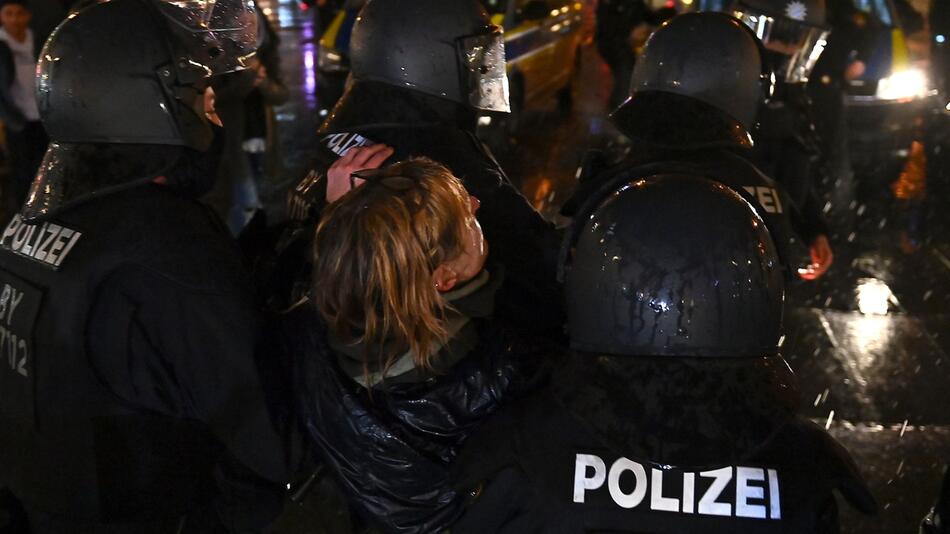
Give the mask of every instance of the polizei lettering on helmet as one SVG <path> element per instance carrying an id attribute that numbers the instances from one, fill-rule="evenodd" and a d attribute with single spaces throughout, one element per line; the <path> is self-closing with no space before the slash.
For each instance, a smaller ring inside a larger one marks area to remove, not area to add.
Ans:
<path id="1" fill-rule="evenodd" d="M 60 266 L 81 236 L 81 232 L 50 222 L 35 225 L 25 223 L 19 215 L 15 215 L 12 219 L 0 237 L 0 247 L 13 252 L 18 255 L 34 260 L 48 267 L 58 270 Z"/>
<path id="2" fill-rule="evenodd" d="M 589 454 L 576 454 L 573 489 L 573 502 L 583 504 L 591 493 L 605 491 L 617 506 L 628 509 L 647 509 L 653 511 L 772 520 L 781 520 L 781 507 L 778 470 L 758 467 L 728 466 L 713 470 L 691 471 L 665 466 L 645 465 L 627 458 L 619 458 L 608 467 L 601 457 Z"/>

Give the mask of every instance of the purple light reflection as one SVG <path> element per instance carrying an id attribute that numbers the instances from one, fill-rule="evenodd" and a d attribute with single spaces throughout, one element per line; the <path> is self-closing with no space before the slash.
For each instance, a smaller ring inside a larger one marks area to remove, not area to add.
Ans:
<path id="1" fill-rule="evenodd" d="M 315 46 L 312 44 L 305 44 L 303 53 L 304 63 L 306 69 L 305 76 L 305 91 L 309 97 L 314 97 L 316 89 L 316 81 L 314 67 Z"/>
<path id="2" fill-rule="evenodd" d="M 304 24 L 301 32 L 303 47 L 304 77 L 304 89 L 308 105 L 313 106 L 316 104 L 316 90 L 315 61 L 317 43 L 315 42 L 313 28 L 311 20 L 307 20 Z"/>

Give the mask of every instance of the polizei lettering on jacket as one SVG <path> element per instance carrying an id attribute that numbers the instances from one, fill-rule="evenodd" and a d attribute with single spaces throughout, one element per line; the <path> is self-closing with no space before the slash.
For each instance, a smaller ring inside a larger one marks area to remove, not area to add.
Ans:
<path id="1" fill-rule="evenodd" d="M 25 223 L 20 216 L 16 214 L 6 227 L 0 239 L 0 247 L 19 255 L 36 261 L 46 266 L 57 270 L 81 237 L 81 232 L 50 222 L 35 225 Z"/>
<path id="2" fill-rule="evenodd" d="M 777 214 L 783 213 L 783 209 L 779 193 L 776 189 L 762 186 L 742 186 L 748 193 L 757 200 L 759 205 L 768 213 Z"/>
<path id="3" fill-rule="evenodd" d="M 340 133 L 338 134 L 331 134 L 324 137 L 323 142 L 325 146 L 337 155 L 342 157 L 350 148 L 375 145 L 374 142 L 356 133 Z"/>
<path id="4" fill-rule="evenodd" d="M 675 513 L 774 520 L 781 520 L 781 507 L 778 470 L 757 467 L 729 466 L 707 471 L 690 471 L 674 468 L 659 468 L 649 464 L 645 465 L 623 457 L 615 461 L 608 467 L 602 458 L 589 454 L 576 454 L 573 490 L 573 502 L 583 504 L 590 495 L 605 491 L 617 506 L 628 509 L 640 509 Z"/>

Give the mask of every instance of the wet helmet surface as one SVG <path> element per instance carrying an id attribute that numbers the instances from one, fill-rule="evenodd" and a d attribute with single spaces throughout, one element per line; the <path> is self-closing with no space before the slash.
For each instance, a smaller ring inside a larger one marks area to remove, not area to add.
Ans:
<path id="1" fill-rule="evenodd" d="M 771 88 L 771 74 L 764 68 L 761 46 L 753 34 L 736 19 L 720 13 L 705 12 L 680 15 L 664 23 L 648 40 L 633 72 L 630 97 L 613 114 L 613 120 L 628 137 L 653 145 L 677 147 L 701 147 L 721 145 L 752 146 L 750 132 L 760 103 Z"/>
<path id="2" fill-rule="evenodd" d="M 212 76 L 245 68 L 254 55 L 258 42 L 258 17 L 252 5 L 240 0 L 212 0 L 196 3 L 149 0 L 112 0 L 91 4 L 66 19 L 48 39 L 37 64 L 37 97 L 41 118 L 51 142 L 22 213 L 27 220 L 44 216 L 76 199 L 143 177 L 137 173 L 110 176 L 109 172 L 89 173 L 81 161 L 82 145 L 103 144 L 128 146 L 141 157 L 139 167 L 149 179 L 164 165 L 174 162 L 174 150 L 144 147 L 181 147 L 202 151 L 210 148 L 214 136 L 210 123 L 204 115 L 204 92 Z"/>
<path id="3" fill-rule="evenodd" d="M 415 0 L 408 2 L 401 0 L 371 0 L 361 11 L 353 28 L 350 46 L 351 71 L 354 82 L 375 81 L 445 99 L 476 109 L 509 112 L 507 79 L 502 28 L 494 26 L 482 5 L 477 0 Z"/>
<path id="4" fill-rule="evenodd" d="M 756 357 L 777 354 L 780 339 L 784 284 L 775 247 L 761 218 L 745 200 L 724 185 L 699 177 L 683 175 L 662 175 L 633 180 L 606 197 L 590 213 L 577 220 L 576 238 L 566 271 L 566 292 L 569 330 L 572 348 L 580 351 L 616 355 L 712 357 Z"/>

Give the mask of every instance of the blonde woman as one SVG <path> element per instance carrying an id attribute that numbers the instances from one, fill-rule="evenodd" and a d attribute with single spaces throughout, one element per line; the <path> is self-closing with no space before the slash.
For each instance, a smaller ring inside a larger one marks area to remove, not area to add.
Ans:
<path id="1" fill-rule="evenodd" d="M 346 177 L 353 187 L 324 212 L 314 240 L 314 288 L 311 307 L 296 309 L 289 317 L 292 330 L 287 337 L 294 340 L 296 394 L 301 418 L 317 457 L 331 468 L 360 514 L 385 532 L 434 532 L 456 520 L 469 496 L 467 491 L 454 489 L 448 472 L 459 444 L 510 395 L 524 388 L 523 372 L 536 349 L 516 339 L 502 323 L 491 318 L 503 275 L 485 264 L 489 249 L 475 216 L 480 204 L 445 167 L 427 159 L 414 159 Z M 369 156 L 358 153 L 336 163 L 337 171 Z M 335 187 L 331 168 L 331 191 Z"/>

